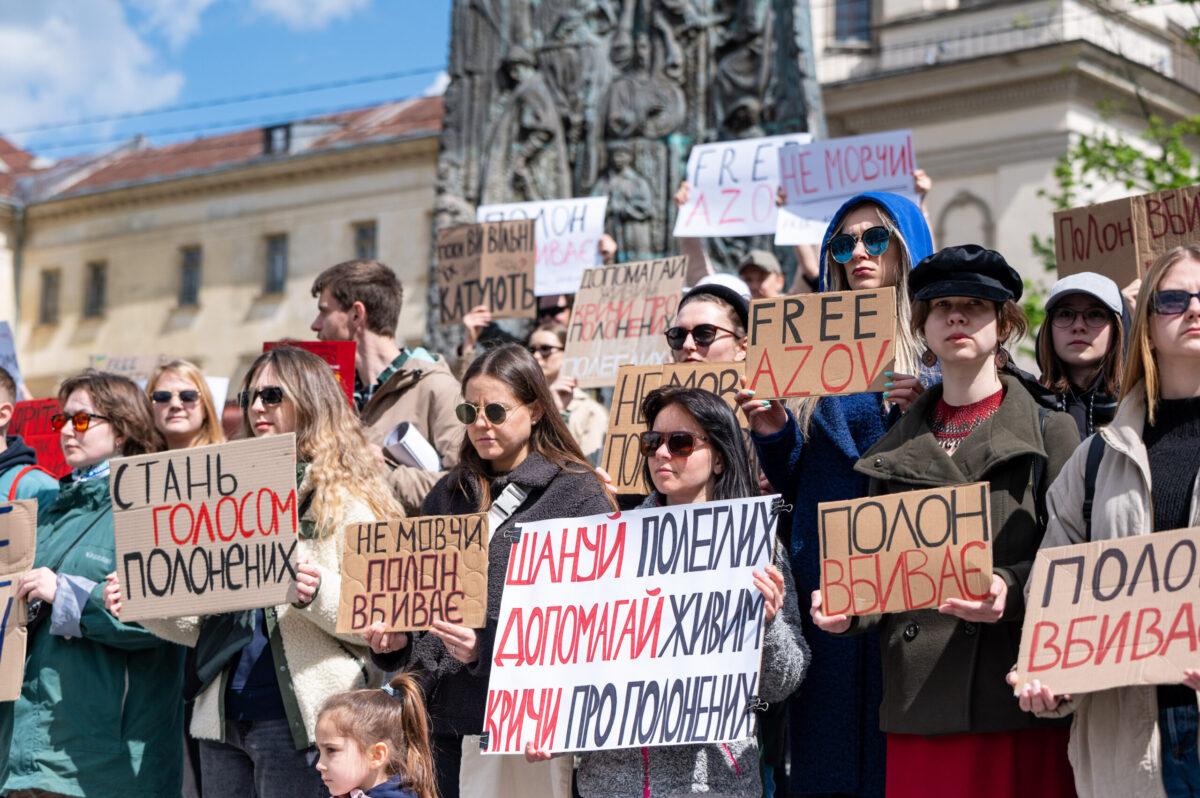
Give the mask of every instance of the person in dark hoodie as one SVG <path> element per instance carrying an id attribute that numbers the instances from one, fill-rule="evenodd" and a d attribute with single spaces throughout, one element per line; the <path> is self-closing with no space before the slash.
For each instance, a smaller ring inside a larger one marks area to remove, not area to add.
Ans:
<path id="1" fill-rule="evenodd" d="M 911 309 L 905 278 L 913 266 L 932 252 L 932 237 L 919 206 L 896 194 L 873 192 L 853 196 L 835 213 L 822 240 L 820 291 L 863 290 L 890 286 L 896 289 L 898 331 L 895 370 L 887 391 L 807 400 L 787 408 L 780 402 L 755 400 L 747 389 L 737 399 L 749 422 L 762 469 L 773 486 L 793 505 L 789 553 L 803 619 L 803 632 L 812 649 L 812 662 L 805 680 L 792 698 L 790 712 L 791 752 L 791 795 L 837 794 L 866 797 L 884 795 L 885 741 L 879 729 L 878 711 L 882 698 L 879 640 L 874 634 L 856 638 L 834 637 L 816 630 L 808 616 L 810 593 L 819 586 L 818 503 L 866 497 L 869 481 L 853 469 L 859 457 L 881 437 L 926 384 L 938 380 L 936 371 L 920 373 L 919 346 L 909 328 Z"/>
<path id="2" fill-rule="evenodd" d="M 33 498 L 48 491 L 57 492 L 59 483 L 51 474 L 38 466 L 36 452 L 18 436 L 7 436 L 7 428 L 13 416 L 17 391 L 15 381 L 6 370 L 0 368 L 0 500 L 10 501 Z"/>

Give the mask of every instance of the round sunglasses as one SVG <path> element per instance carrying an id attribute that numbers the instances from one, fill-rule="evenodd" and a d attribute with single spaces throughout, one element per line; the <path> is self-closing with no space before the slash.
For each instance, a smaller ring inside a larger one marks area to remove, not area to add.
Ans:
<path id="1" fill-rule="evenodd" d="M 1080 311 L 1064 307 L 1056 309 L 1052 312 L 1051 319 L 1053 326 L 1062 329 L 1067 329 L 1073 326 L 1076 322 L 1077 317 L 1082 317 L 1086 326 L 1092 329 L 1098 329 L 1108 324 L 1110 317 L 1109 311 L 1095 307 Z"/>
<path id="2" fill-rule="evenodd" d="M 1153 310 L 1160 315 L 1178 315 L 1184 313 L 1188 308 L 1193 297 L 1200 299 L 1200 292 L 1192 292 L 1176 289 L 1155 291 L 1153 298 Z"/>
<path id="3" fill-rule="evenodd" d="M 690 329 L 678 326 L 667 329 L 665 335 L 669 346 L 673 351 L 682 349 L 687 338 L 690 333 L 697 347 L 708 347 L 718 338 L 718 332 L 725 332 L 732 336 L 737 334 L 732 330 L 708 323 L 698 325 Z"/>
<path id="4" fill-rule="evenodd" d="M 513 408 L 509 408 L 502 404 L 494 402 L 479 406 L 466 402 L 458 404 L 455 410 L 458 420 L 463 424 L 468 426 L 475 423 L 481 412 L 488 423 L 495 426 L 503 425 L 507 419 L 507 415 Z"/>
<path id="5" fill-rule="evenodd" d="M 285 396 L 284 388 L 277 386 L 264 386 L 252 391 L 242 391 L 238 397 L 238 402 L 243 412 L 247 411 L 260 396 L 264 406 L 275 406 L 281 404 Z"/>
<path id="6" fill-rule="evenodd" d="M 175 392 L 164 390 L 156 390 L 151 393 L 151 400 L 155 403 L 169 403 L 174 396 L 178 396 L 182 404 L 192 404 L 196 402 L 200 399 L 200 394 L 198 390 L 190 389 Z"/>
<path id="7" fill-rule="evenodd" d="M 828 250 L 835 261 L 841 264 L 847 263 L 852 259 L 854 251 L 859 241 L 863 243 L 865 249 L 870 257 L 878 257 L 887 251 L 890 241 L 890 232 L 884 226 L 874 226 L 866 230 L 859 236 L 846 233 L 841 233 L 834 236 L 828 241 Z"/>
<path id="8" fill-rule="evenodd" d="M 659 449 L 665 439 L 669 453 L 674 456 L 686 457 L 692 454 L 696 447 L 697 441 L 707 441 L 708 437 L 684 431 L 663 432 L 653 431 L 646 431 L 639 434 L 639 446 L 641 454 L 645 457 L 650 457 Z"/>
<path id="9" fill-rule="evenodd" d="M 56 432 L 60 432 L 66 425 L 69 421 L 75 431 L 81 433 L 88 430 L 93 420 L 109 421 L 108 417 L 83 411 L 80 411 L 70 415 L 63 413 L 55 414 L 50 417 L 50 422 L 52 429 Z"/>

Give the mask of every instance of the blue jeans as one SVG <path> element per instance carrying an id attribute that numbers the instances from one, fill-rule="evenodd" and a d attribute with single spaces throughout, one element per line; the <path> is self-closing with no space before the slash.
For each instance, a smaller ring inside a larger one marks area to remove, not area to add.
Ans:
<path id="1" fill-rule="evenodd" d="M 200 759 L 202 775 L 202 791 L 204 798 L 327 798 L 329 794 L 315 768 L 316 754 L 314 749 L 296 750 L 287 719 L 261 721 L 230 721 L 225 724 L 225 743 L 200 739 Z"/>
<path id="2" fill-rule="evenodd" d="M 1197 746 L 1198 712 L 1197 704 L 1160 709 L 1159 724 L 1162 745 L 1162 773 L 1164 788 L 1168 798 L 1200 798 L 1200 753 Z"/>

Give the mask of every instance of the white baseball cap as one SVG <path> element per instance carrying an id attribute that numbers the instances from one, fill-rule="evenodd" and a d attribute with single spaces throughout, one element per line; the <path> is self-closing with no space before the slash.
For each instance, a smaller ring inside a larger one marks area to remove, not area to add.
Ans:
<path id="1" fill-rule="evenodd" d="M 1080 272 L 1060 279 L 1052 286 L 1045 305 L 1047 310 L 1064 297 L 1075 294 L 1084 294 L 1095 298 L 1120 318 L 1123 312 L 1123 304 L 1120 289 L 1114 281 L 1100 274 L 1092 272 Z"/>

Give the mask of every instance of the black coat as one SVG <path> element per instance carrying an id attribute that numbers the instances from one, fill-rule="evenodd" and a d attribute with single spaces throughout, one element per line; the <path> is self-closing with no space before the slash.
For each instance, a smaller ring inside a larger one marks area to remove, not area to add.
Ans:
<path id="1" fill-rule="evenodd" d="M 582 517 L 614 511 L 605 490 L 592 470 L 577 466 L 559 466 L 532 452 L 516 469 L 493 480 L 490 487 L 493 500 L 512 482 L 528 492 L 521 506 L 495 530 L 489 543 L 487 626 L 479 631 L 480 655 L 476 663 L 467 667 L 450 656 L 439 638 L 431 634 L 420 635 L 412 645 L 393 654 L 374 657 L 377 665 L 386 670 L 394 670 L 410 663 L 422 682 L 433 733 L 449 735 L 472 735 L 482 731 L 492 650 L 499 617 L 503 584 L 516 527 L 524 523 L 560 518 Z M 422 515 L 455 515 L 479 512 L 479 497 L 473 490 L 465 492 L 459 488 L 460 469 L 455 468 L 435 485 L 422 505 Z"/>

